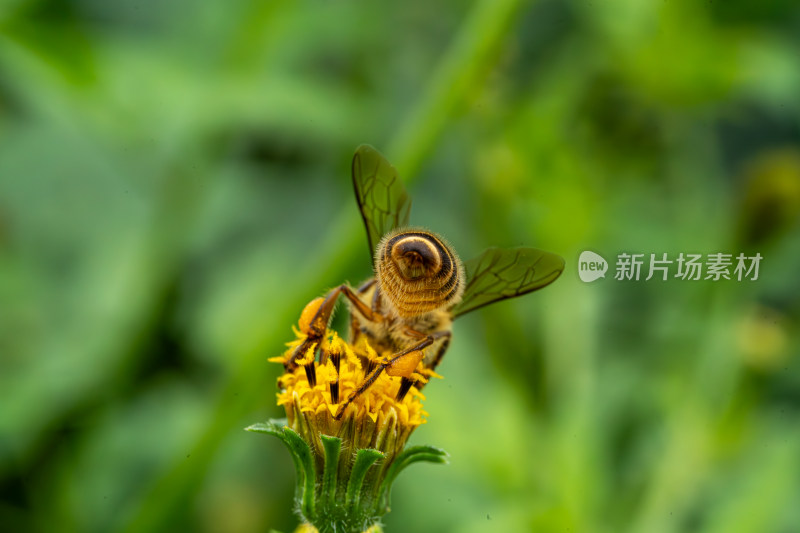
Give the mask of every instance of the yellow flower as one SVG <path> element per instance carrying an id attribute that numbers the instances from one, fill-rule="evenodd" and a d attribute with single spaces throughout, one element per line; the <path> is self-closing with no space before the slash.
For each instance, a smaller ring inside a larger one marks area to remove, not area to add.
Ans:
<path id="1" fill-rule="evenodd" d="M 353 346 L 328 329 L 320 341 L 311 347 L 307 334 L 322 299 L 318 297 L 304 309 L 292 340 L 283 354 L 269 360 L 283 365 L 285 371 L 278 379 L 277 403 L 285 409 L 287 418 L 251 425 L 248 430 L 272 435 L 282 440 L 290 452 L 297 472 L 296 510 L 302 522 L 296 533 L 312 533 L 319 530 L 349 533 L 381 533 L 380 517 L 388 512 L 391 487 L 398 473 L 415 462 L 446 463 L 447 453 L 433 446 L 404 446 L 413 430 L 426 421 L 427 414 L 422 407 L 423 396 L 416 385 L 423 386 L 432 377 L 441 377 L 424 368 L 419 359 L 409 359 L 402 375 L 411 371 L 411 380 L 402 381 L 410 389 L 401 388 L 401 377 L 381 372 L 366 390 L 354 395 L 365 380 L 392 353 L 379 353 L 362 337 Z"/>
<path id="2" fill-rule="evenodd" d="M 348 406 L 340 420 L 333 418 L 339 408 L 363 382 L 366 376 L 387 354 L 378 355 L 364 337 L 354 346 L 344 341 L 334 332 L 329 330 L 320 347 L 321 360 L 314 359 L 316 344 L 294 361 L 293 368 L 287 369 L 278 381 L 277 404 L 285 408 L 289 427 L 298 432 L 304 439 L 316 447 L 321 446 L 319 435 L 339 436 L 356 448 L 375 448 L 392 455 L 401 450 L 413 430 L 425 422 L 427 414 L 422 407 L 423 395 L 414 385 L 401 400 L 397 399 L 401 378 L 382 373 L 371 386 Z M 301 329 L 293 328 L 297 339 L 287 343 L 288 349 L 283 356 L 269 359 L 285 365 L 293 352 L 306 338 Z M 431 377 L 440 377 L 420 364 L 413 376 L 417 383 L 424 384 Z"/>

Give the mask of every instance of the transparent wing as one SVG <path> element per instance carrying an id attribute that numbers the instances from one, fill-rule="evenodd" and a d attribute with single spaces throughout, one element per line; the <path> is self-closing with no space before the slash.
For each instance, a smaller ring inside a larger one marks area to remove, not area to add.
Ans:
<path id="1" fill-rule="evenodd" d="M 555 254 L 531 248 L 489 248 L 479 256 L 464 263 L 466 273 L 467 283 L 462 301 L 453 308 L 452 312 L 455 317 L 497 301 L 522 295 L 544 287 L 554 281 L 563 271 L 565 264 L 563 258 Z"/>
<path id="2" fill-rule="evenodd" d="M 352 174 L 356 197 L 366 228 L 371 257 L 372 257 L 381 238 L 391 230 L 408 225 L 411 203 L 402 182 L 393 166 L 375 149 L 368 145 L 362 145 L 357 148 L 353 159 Z"/>

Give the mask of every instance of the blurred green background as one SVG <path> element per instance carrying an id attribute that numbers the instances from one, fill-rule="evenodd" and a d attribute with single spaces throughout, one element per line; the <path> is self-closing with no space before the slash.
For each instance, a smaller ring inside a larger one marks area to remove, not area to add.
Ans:
<path id="1" fill-rule="evenodd" d="M 246 425 L 283 414 L 274 404 L 279 366 L 265 360 L 280 353 L 305 302 L 345 279 L 357 283 L 370 274 L 369 254 L 349 178 L 349 161 L 357 144 L 372 143 L 396 165 L 414 198 L 412 221 L 444 234 L 465 259 L 490 246 L 530 245 L 560 253 L 568 263 L 563 277 L 540 293 L 483 309 L 460 319 L 439 381 L 426 388 L 429 423 L 416 430 L 411 442 L 439 445 L 452 454 L 449 467 L 417 466 L 398 478 L 388 532 L 800 532 L 800 276 L 800 10 L 795 2 L 666 0 L 409 2 L 386 4 L 359 2 L 7 0 L 0 4 L 0 526 L 7 531 L 191 531 L 229 533 L 292 529 L 293 468 L 279 440 L 243 432 Z M 578 281 L 577 258 L 587 248 L 613 259 L 619 253 L 762 253 L 759 281 Z"/>

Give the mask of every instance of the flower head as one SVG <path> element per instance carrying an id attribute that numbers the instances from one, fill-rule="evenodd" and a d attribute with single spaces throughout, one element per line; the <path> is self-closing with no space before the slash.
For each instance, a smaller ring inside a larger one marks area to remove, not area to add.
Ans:
<path id="1" fill-rule="evenodd" d="M 388 354 L 378 354 L 363 336 L 354 344 L 347 343 L 334 331 L 328 330 L 318 345 L 313 343 L 297 355 L 297 350 L 307 344 L 310 320 L 323 299 L 316 299 L 306 306 L 294 331 L 295 339 L 288 343 L 284 354 L 269 361 L 284 364 L 284 372 L 278 379 L 277 404 L 284 407 L 287 419 L 253 425 L 247 429 L 276 435 L 286 443 L 294 459 L 298 477 L 297 510 L 304 522 L 324 531 L 361 532 L 371 527 L 378 528 L 380 516 L 387 512 L 391 484 L 400 470 L 417 461 L 446 462 L 446 452 L 429 446 L 404 447 L 411 433 L 420 425 L 426 423 L 427 412 L 423 410 L 424 395 L 418 389 L 432 377 L 441 377 L 425 368 L 416 360 L 410 388 L 403 393 L 401 378 L 382 372 L 361 394 L 354 394 Z M 343 404 L 347 406 L 337 420 L 336 416 Z"/>
<path id="2" fill-rule="evenodd" d="M 315 345 L 308 349 L 306 354 L 295 360 L 294 368 L 288 368 L 278 381 L 277 403 L 285 408 L 288 425 L 308 441 L 318 445 L 319 434 L 339 437 L 356 448 L 375 448 L 391 455 L 402 449 L 412 431 L 426 421 L 427 412 L 423 410 L 424 395 L 414 385 L 402 399 L 397 400 L 401 379 L 382 372 L 372 385 L 350 403 L 339 421 L 334 418 L 341 404 L 356 391 L 380 359 L 364 337 L 353 347 L 334 332 L 329 331 L 318 351 L 322 354 L 319 361 L 314 357 Z M 305 335 L 295 327 L 295 340 L 287 344 L 288 349 L 282 357 L 272 358 L 272 362 L 286 363 L 296 349 L 305 339 Z M 426 383 L 429 379 L 419 371 L 414 377 L 417 383 Z"/>

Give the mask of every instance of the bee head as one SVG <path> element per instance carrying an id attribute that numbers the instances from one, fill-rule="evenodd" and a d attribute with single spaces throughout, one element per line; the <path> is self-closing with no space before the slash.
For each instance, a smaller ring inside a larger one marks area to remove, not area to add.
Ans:
<path id="1" fill-rule="evenodd" d="M 464 286 L 464 275 L 461 261 L 444 240 L 435 234 L 426 230 L 404 229 L 388 233 L 378 245 L 375 258 L 376 274 L 382 293 L 394 306 L 401 316 L 413 316 L 454 305 L 460 301 Z"/>

